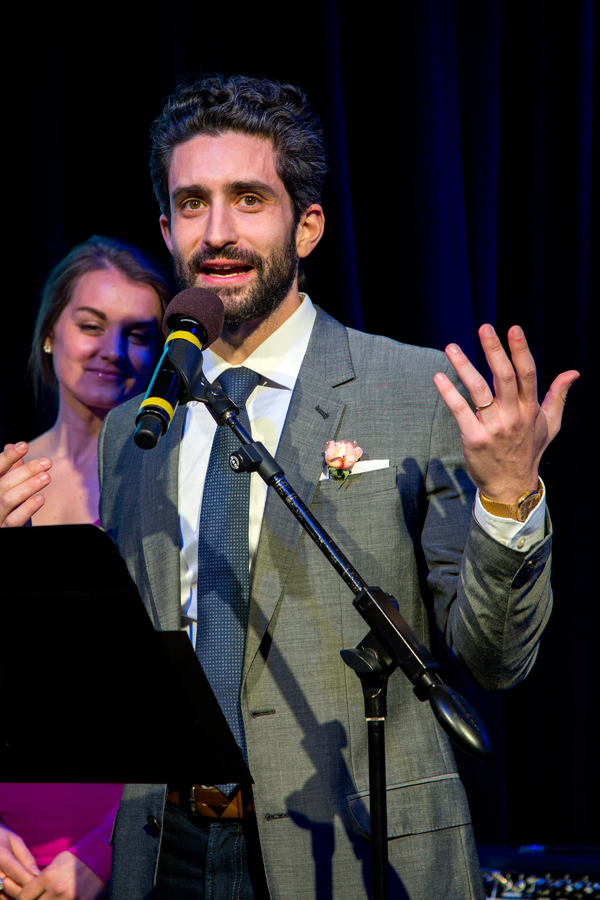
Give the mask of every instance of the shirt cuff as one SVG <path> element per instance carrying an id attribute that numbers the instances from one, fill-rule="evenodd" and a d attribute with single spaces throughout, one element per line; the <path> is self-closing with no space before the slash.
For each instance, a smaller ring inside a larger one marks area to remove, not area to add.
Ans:
<path id="1" fill-rule="evenodd" d="M 536 544 L 544 540 L 545 532 L 546 493 L 545 487 L 540 479 L 543 486 L 543 497 L 524 522 L 519 522 L 513 519 L 509 519 L 496 516 L 487 511 L 481 503 L 479 490 L 477 490 L 474 508 L 474 515 L 477 522 L 487 534 L 504 545 L 523 553 L 527 553 Z"/>

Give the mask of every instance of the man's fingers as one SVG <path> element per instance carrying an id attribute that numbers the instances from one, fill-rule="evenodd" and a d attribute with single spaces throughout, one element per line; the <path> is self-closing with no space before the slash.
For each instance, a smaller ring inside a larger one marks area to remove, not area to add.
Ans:
<path id="1" fill-rule="evenodd" d="M 508 332 L 508 341 L 519 390 L 519 394 L 523 402 L 533 404 L 537 407 L 538 400 L 537 385 L 537 374 L 535 362 L 528 345 L 523 329 L 519 326 L 512 326 Z"/>
<path id="2" fill-rule="evenodd" d="M 552 383 L 541 405 L 541 407 L 546 417 L 550 439 L 554 438 L 560 429 L 567 395 L 570 388 L 576 380 L 580 377 L 580 373 L 575 370 L 569 370 L 558 375 Z"/>
<path id="3" fill-rule="evenodd" d="M 451 343 L 446 349 L 446 354 L 469 392 L 475 406 L 486 405 L 494 396 L 500 406 L 508 411 L 520 401 L 527 406 L 534 406 L 537 410 L 537 375 L 535 363 L 522 328 L 516 325 L 508 330 L 509 358 L 493 326 L 489 323 L 481 326 L 479 332 L 480 341 L 493 377 L 493 392 L 485 380 L 468 360 L 457 345 Z"/>
<path id="4" fill-rule="evenodd" d="M 470 361 L 457 344 L 449 344 L 445 351 L 448 359 L 462 382 L 467 389 L 475 406 L 482 406 L 490 401 L 493 395 L 487 382 Z M 454 385 L 448 380 L 448 385 Z M 462 398 L 457 390 L 457 396 Z M 468 406 L 465 402 L 465 406 L 468 411 Z M 456 397 L 454 402 L 458 403 Z M 437 386 L 441 389 L 441 384 Z M 445 390 L 449 390 L 447 385 Z"/>
<path id="5" fill-rule="evenodd" d="M 474 427 L 479 427 L 479 422 L 463 396 L 449 378 L 444 373 L 440 372 L 434 376 L 434 382 L 442 398 L 454 416 L 460 430 L 464 436 Z"/>
<path id="6" fill-rule="evenodd" d="M 479 331 L 482 347 L 493 375 L 494 387 L 493 392 L 455 343 L 447 346 L 446 355 L 479 411 L 474 413 L 451 381 L 443 373 L 436 373 L 434 380 L 442 398 L 453 415 L 460 429 L 467 468 L 475 484 L 487 495 L 506 502 L 514 502 L 527 486 L 536 483 L 539 460 L 546 447 L 559 431 L 567 392 L 580 373 L 573 371 L 563 373 L 554 380 L 540 409 L 537 397 L 537 379 L 535 365 L 522 329 L 513 325 L 508 334 L 510 360 L 491 325 L 483 325 Z"/>
<path id="7" fill-rule="evenodd" d="M 500 404 L 511 403 L 516 403 L 519 395 L 519 387 L 513 364 L 509 358 L 495 330 L 491 324 L 485 324 L 480 327 L 479 332 L 480 341 L 493 377 L 494 385 L 494 395 Z M 527 349 L 527 345 L 523 335 L 522 341 Z"/>

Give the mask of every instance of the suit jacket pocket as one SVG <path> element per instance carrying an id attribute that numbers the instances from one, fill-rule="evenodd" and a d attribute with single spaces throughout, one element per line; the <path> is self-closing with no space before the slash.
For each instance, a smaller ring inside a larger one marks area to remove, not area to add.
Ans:
<path id="1" fill-rule="evenodd" d="M 388 786 L 386 793 L 387 799 L 388 838 L 429 832 L 470 823 L 470 814 L 467 800 L 463 785 L 456 773 L 450 773 L 410 783 Z M 369 795 L 368 791 L 346 796 L 352 816 L 363 831 L 370 835 L 370 823 L 368 809 Z"/>
<path id="2" fill-rule="evenodd" d="M 348 476 L 343 484 L 333 477 L 319 482 L 318 489 L 315 500 L 316 504 L 331 502 L 343 502 L 360 497 L 368 497 L 384 491 L 397 490 L 397 467 L 392 466 L 382 469 Z"/>

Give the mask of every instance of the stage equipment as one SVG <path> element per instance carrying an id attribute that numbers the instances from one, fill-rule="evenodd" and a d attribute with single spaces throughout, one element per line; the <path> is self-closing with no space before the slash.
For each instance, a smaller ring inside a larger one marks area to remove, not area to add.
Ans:
<path id="1" fill-rule="evenodd" d="M 61 525 L 0 529 L 1 580 L 0 585 L 0 631 L 2 638 L 0 677 L 2 716 L 0 723 L 0 768 L 9 781 L 74 781 L 168 783 L 176 772 L 180 779 L 195 783 L 199 771 L 213 783 L 252 783 L 248 769 L 185 632 L 156 631 L 123 561 L 110 537 L 94 525 Z"/>
<path id="2" fill-rule="evenodd" d="M 220 336 L 224 320 L 224 309 L 221 300 L 214 292 L 201 288 L 189 288 L 176 295 L 169 304 L 163 318 L 163 328 L 166 338 L 164 351 L 158 363 L 145 396 L 140 406 L 136 419 L 135 444 L 143 449 L 152 449 L 167 430 L 179 403 L 187 403 L 191 398 L 190 389 L 202 374 L 202 352 Z"/>

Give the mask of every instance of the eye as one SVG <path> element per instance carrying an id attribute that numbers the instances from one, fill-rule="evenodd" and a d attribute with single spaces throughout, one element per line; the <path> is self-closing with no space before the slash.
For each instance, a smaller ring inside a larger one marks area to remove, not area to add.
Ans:
<path id="1" fill-rule="evenodd" d="M 244 207 L 251 208 L 256 208 L 260 203 L 260 198 L 255 195 L 245 195 L 241 198 L 241 202 Z"/>
<path id="2" fill-rule="evenodd" d="M 203 201 L 196 197 L 192 197 L 183 202 L 182 209 L 195 210 L 201 209 L 204 206 Z"/>
<path id="3" fill-rule="evenodd" d="M 93 322 L 83 322 L 79 324 L 79 329 L 85 333 L 94 335 L 102 333 L 102 327 L 99 323 Z"/>
<path id="4" fill-rule="evenodd" d="M 158 339 L 158 326 L 153 324 L 143 324 L 133 324 L 126 328 L 122 332 L 123 338 L 134 344 L 144 346 L 148 346 L 156 343 Z"/>
<path id="5" fill-rule="evenodd" d="M 130 332 L 129 336 L 129 340 L 136 344 L 146 346 L 153 342 L 153 337 L 149 332 L 137 330 Z"/>

